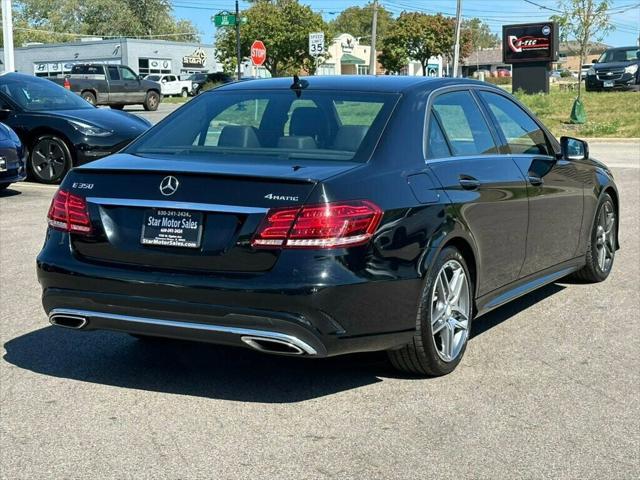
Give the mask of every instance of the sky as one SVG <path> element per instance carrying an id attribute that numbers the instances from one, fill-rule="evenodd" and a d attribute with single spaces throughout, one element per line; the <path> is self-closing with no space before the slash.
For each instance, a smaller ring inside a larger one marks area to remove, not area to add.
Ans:
<path id="1" fill-rule="evenodd" d="M 557 0 L 480 0 L 462 0 L 462 18 L 478 17 L 487 23 L 495 33 L 500 33 L 502 24 L 537 22 L 547 20 L 554 12 L 535 5 L 533 3 L 552 9 L 557 8 Z M 234 0 L 170 0 L 176 17 L 191 20 L 199 30 L 203 43 L 212 43 L 216 31 L 210 16 L 223 10 L 234 11 Z M 604 38 L 604 43 L 614 46 L 637 45 L 640 34 L 640 0 L 612 0 L 611 21 L 617 29 Z M 378 0 L 381 4 L 395 16 L 404 10 L 419 11 L 431 14 L 438 13 L 455 16 L 456 0 Z M 322 12 L 326 21 L 333 19 L 343 10 L 351 6 L 361 6 L 367 4 L 368 0 L 300 0 L 300 3 L 309 5 L 316 11 Z M 248 8 L 248 3 L 240 1 L 240 9 Z"/>

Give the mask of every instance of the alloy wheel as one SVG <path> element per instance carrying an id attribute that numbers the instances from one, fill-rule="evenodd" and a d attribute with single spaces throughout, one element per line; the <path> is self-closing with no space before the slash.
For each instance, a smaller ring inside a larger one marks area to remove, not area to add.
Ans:
<path id="1" fill-rule="evenodd" d="M 449 260 L 442 267 L 438 273 L 431 300 L 431 324 L 432 338 L 439 357 L 446 362 L 450 362 L 456 359 L 462 350 L 468 338 L 470 322 L 471 306 L 469 283 L 466 273 L 462 265 L 457 260 Z"/>
<path id="2" fill-rule="evenodd" d="M 597 261 L 599 269 L 604 273 L 609 271 L 612 265 L 615 252 L 615 224 L 616 220 L 613 205 L 607 200 L 602 206 L 598 215 L 596 231 L 596 242 Z"/>
<path id="3" fill-rule="evenodd" d="M 42 180 L 50 182 L 62 176 L 66 167 L 66 155 L 64 150 L 57 140 L 49 138 L 44 138 L 37 143 L 34 147 L 31 156 L 32 168 L 35 175 Z"/>

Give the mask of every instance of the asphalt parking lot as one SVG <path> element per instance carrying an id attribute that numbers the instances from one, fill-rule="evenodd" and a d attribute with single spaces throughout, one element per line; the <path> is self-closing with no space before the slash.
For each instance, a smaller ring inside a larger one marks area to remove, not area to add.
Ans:
<path id="1" fill-rule="evenodd" d="M 126 335 L 104 332 L 79 333 L 49 326 L 41 305 L 33 260 L 42 244 L 52 187 L 29 184 L 14 185 L 0 197 L 0 335 L 4 350 L 0 365 L 1 403 L 0 476 L 7 479 L 71 478 L 436 478 L 440 479 L 485 478 L 631 479 L 640 476 L 640 326 L 640 143 L 592 143 L 591 154 L 612 166 L 621 193 L 621 245 L 611 277 L 605 283 L 590 285 L 559 282 L 477 320 L 466 356 L 454 374 L 433 380 L 399 376 L 387 363 L 384 354 L 369 354 L 314 361 L 261 355 L 249 350 L 167 341 L 146 345 Z"/>

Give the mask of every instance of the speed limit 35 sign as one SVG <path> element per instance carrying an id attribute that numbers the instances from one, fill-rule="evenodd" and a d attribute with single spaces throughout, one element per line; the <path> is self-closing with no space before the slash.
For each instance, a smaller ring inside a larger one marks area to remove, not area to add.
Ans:
<path id="1" fill-rule="evenodd" d="M 323 32 L 314 32 L 309 34 L 309 54 L 313 56 L 317 56 L 323 54 L 325 51 L 325 38 Z"/>

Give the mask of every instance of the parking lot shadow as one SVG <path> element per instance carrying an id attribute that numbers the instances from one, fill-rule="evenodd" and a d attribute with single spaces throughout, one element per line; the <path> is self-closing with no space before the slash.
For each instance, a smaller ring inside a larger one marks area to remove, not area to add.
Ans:
<path id="1" fill-rule="evenodd" d="M 16 190 L 11 189 L 11 187 L 9 187 L 3 190 L 0 190 L 0 198 L 14 196 L 19 195 L 23 192 Z"/>
<path id="2" fill-rule="evenodd" d="M 56 327 L 49 326 L 10 340 L 4 345 L 6 350 L 4 360 L 21 368 L 51 376 L 120 387 L 237 401 L 268 403 L 292 403 L 320 397 L 380 382 L 385 378 L 402 378 L 425 381 L 416 377 L 403 375 L 393 370 L 383 352 L 352 355 L 322 359 L 310 359 L 265 355 L 246 349 L 163 339 L 138 340 L 125 334 L 106 332 L 75 332 Z M 473 339 L 528 307 L 562 290 L 563 286 L 552 284 L 496 310 L 475 321 L 472 331 L 472 347 Z"/>
<path id="3" fill-rule="evenodd" d="M 46 375 L 120 387 L 246 402 L 279 403 L 299 402 L 379 382 L 382 376 L 396 376 L 383 353 L 353 355 L 323 359 L 311 359 L 266 355 L 246 349 L 163 339 L 138 340 L 125 334 L 98 331 L 88 332 L 75 332 L 57 327 L 49 326 L 5 342 L 6 361 L 19 367 Z"/>

